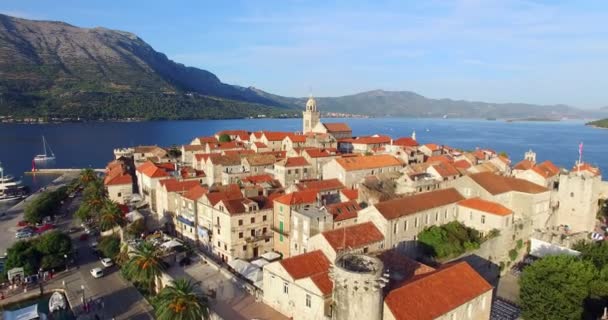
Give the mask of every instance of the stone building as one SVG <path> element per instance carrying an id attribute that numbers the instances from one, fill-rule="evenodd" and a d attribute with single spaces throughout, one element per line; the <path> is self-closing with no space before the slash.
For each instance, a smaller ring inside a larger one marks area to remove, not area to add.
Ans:
<path id="1" fill-rule="evenodd" d="M 555 217 L 554 226 L 565 225 L 573 232 L 594 232 L 597 213 L 599 208 L 599 200 L 602 182 L 601 173 L 598 169 L 587 164 L 581 164 L 574 167 L 572 171 L 566 174 L 559 175 L 559 183 L 557 193 L 558 208 Z"/>
<path id="2" fill-rule="evenodd" d="M 308 246 L 308 251 L 321 250 L 330 260 L 334 260 L 340 255 L 348 253 L 361 253 L 365 254 L 380 251 L 384 249 L 384 237 L 380 230 L 371 222 L 365 222 L 354 225 L 335 229 L 322 232 L 309 239 Z"/>
<path id="3" fill-rule="evenodd" d="M 397 172 L 403 167 L 403 163 L 398 159 L 390 155 L 372 155 L 368 156 L 356 156 L 336 158 L 330 161 L 323 166 L 323 179 L 330 179 L 336 178 L 349 188 L 355 187 L 367 176 L 391 172 Z"/>
<path id="4" fill-rule="evenodd" d="M 316 101 L 311 95 L 308 100 L 306 104 L 306 108 L 303 112 L 303 128 L 302 132 L 305 134 L 313 131 L 313 127 L 314 129 L 320 122 L 320 113 L 317 109 Z"/>

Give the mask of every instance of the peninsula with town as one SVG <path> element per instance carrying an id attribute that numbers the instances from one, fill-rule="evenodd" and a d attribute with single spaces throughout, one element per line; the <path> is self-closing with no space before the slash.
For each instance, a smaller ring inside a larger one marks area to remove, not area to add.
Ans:
<path id="1" fill-rule="evenodd" d="M 571 168 L 559 168 L 548 159 L 537 159 L 533 149 L 513 159 L 485 147 L 468 152 L 438 143 L 418 144 L 415 131 L 409 137 L 356 136 L 346 123 L 322 123 L 315 99 L 311 96 L 305 105 L 301 132 L 223 130 L 212 136 L 193 137 L 190 144 L 171 149 L 158 146 L 121 147 L 114 150 L 114 160 L 108 163 L 103 181 L 109 199 L 155 223 L 176 246 L 188 246 L 203 263 L 170 266 L 158 276 L 156 291 L 183 277 L 201 282 L 210 296 L 208 310 L 219 319 L 519 319 L 535 319 L 540 306 L 554 303 L 555 292 L 543 301 L 537 294 L 576 286 L 572 268 L 559 268 L 559 264 L 582 265 L 595 250 L 604 250 L 607 185 L 598 169 L 576 158 Z M 588 291 L 576 297 L 582 302 L 574 312 L 602 314 L 604 305 L 581 305 L 594 293 Z M 563 283 L 544 282 L 537 266 L 563 273 Z M 208 281 L 213 271 L 218 279 Z"/>

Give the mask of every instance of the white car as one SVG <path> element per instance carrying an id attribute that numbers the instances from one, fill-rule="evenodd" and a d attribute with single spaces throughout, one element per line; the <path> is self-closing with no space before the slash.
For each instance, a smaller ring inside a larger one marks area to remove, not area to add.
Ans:
<path id="1" fill-rule="evenodd" d="M 103 258 L 102 260 L 101 258 L 101 263 L 105 268 L 109 268 L 109 267 L 113 266 L 113 261 L 109 258 Z"/>
<path id="2" fill-rule="evenodd" d="M 103 277 L 104 274 L 102 269 L 100 268 L 94 268 L 90 270 L 91 275 L 95 278 L 99 278 Z"/>

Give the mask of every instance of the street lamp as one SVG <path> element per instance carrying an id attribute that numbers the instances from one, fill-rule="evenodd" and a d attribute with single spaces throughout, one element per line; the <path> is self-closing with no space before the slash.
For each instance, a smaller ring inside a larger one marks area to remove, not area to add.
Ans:
<path id="1" fill-rule="evenodd" d="M 66 267 L 66 271 L 70 270 L 69 269 L 68 264 L 68 259 L 67 261 L 68 257 L 67 254 L 64 254 L 64 260 Z"/>

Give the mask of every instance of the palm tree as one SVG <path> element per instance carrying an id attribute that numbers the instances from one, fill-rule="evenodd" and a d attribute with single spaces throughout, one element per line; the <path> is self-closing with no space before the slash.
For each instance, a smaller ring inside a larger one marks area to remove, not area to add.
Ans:
<path id="1" fill-rule="evenodd" d="M 196 290 L 199 284 L 185 279 L 178 279 L 170 285 L 162 289 L 156 299 L 155 312 L 158 320 L 193 320 L 208 319 L 209 315 L 207 298 L 201 293 Z"/>
<path id="2" fill-rule="evenodd" d="M 166 269 L 166 265 L 164 261 L 162 261 L 162 253 L 153 243 L 144 241 L 137 248 L 129 252 L 129 259 L 125 265 L 126 274 L 135 281 L 149 285 L 150 293 L 153 293 L 157 279 L 159 279 L 162 272 Z"/>
<path id="3" fill-rule="evenodd" d="M 117 204 L 109 200 L 105 200 L 99 216 L 99 225 L 102 231 L 112 229 L 117 226 L 121 226 L 124 225 L 125 220 L 121 210 L 117 205 Z"/>
<path id="4" fill-rule="evenodd" d="M 85 169 L 81 171 L 79 178 L 80 181 L 83 186 L 86 186 L 88 183 L 98 179 L 98 178 L 95 172 L 91 169 Z"/>

